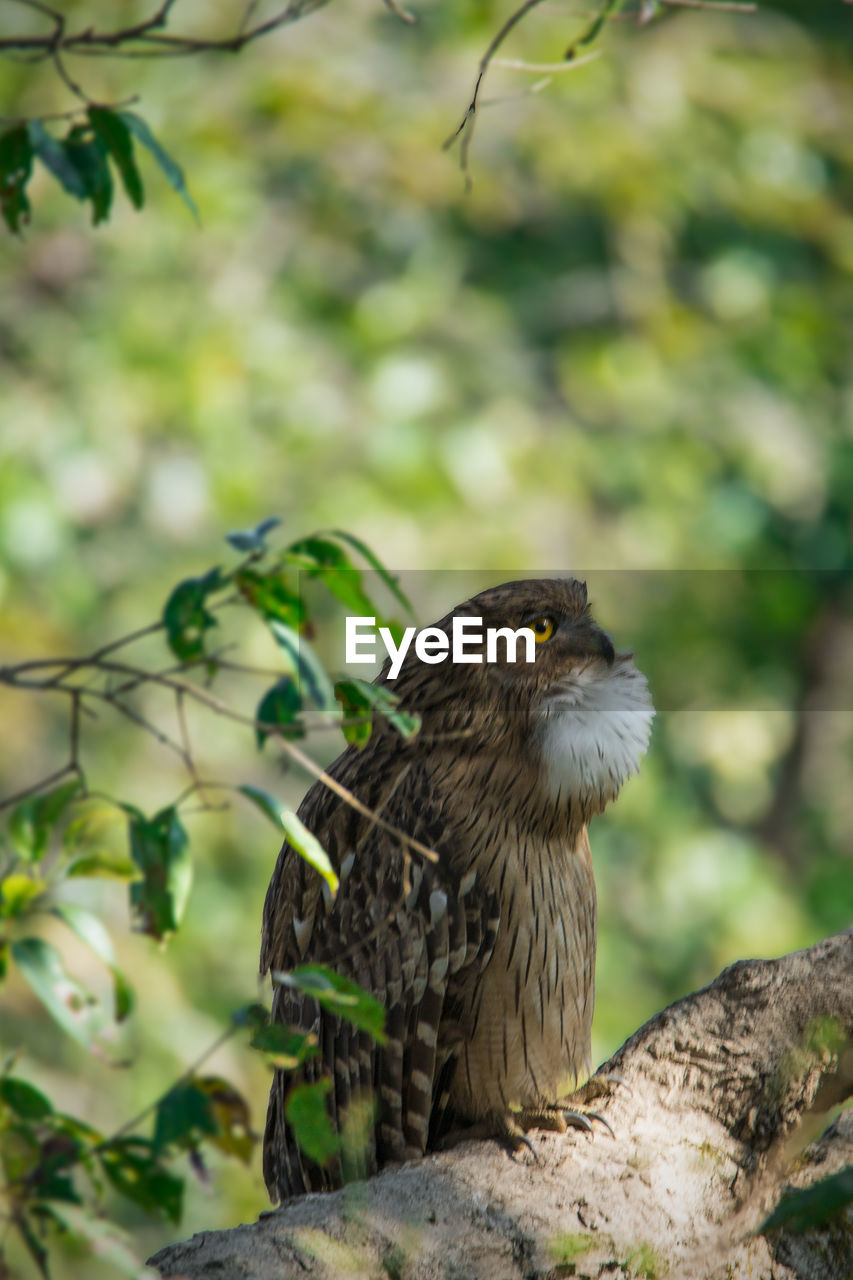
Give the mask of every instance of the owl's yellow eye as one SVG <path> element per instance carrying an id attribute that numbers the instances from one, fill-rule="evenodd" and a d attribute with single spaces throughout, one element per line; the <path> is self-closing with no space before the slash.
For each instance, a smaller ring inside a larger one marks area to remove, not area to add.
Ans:
<path id="1" fill-rule="evenodd" d="M 555 629 L 555 625 L 553 619 L 545 614 L 533 619 L 529 626 L 533 630 L 536 643 L 543 643 L 551 638 Z"/>

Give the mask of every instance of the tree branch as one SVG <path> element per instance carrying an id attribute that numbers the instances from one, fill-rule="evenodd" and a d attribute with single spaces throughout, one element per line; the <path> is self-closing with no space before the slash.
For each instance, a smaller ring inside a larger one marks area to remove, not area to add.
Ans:
<path id="1" fill-rule="evenodd" d="M 853 934 L 848 932 L 776 961 L 744 961 L 729 968 L 711 985 L 663 1011 L 636 1032 L 599 1072 L 617 1072 L 627 1083 L 596 1104 L 617 1135 L 534 1134 L 535 1159 L 524 1153 L 513 1158 L 495 1141 L 472 1142 L 383 1173 L 335 1194 L 303 1196 L 248 1226 L 200 1235 L 162 1251 L 150 1261 L 164 1275 L 199 1280 L 238 1275 L 244 1280 L 301 1277 L 309 1270 L 315 1280 L 346 1274 L 413 1280 L 460 1275 L 519 1280 L 563 1276 L 666 1275 L 672 1280 L 718 1280 L 727 1275 L 828 1280 L 847 1273 L 851 1211 L 798 1237 L 784 1230 L 761 1235 L 759 1230 L 787 1183 L 810 1186 L 853 1159 L 853 1113 L 842 1114 L 819 1141 L 800 1151 L 803 1119 L 853 1090 Z"/>

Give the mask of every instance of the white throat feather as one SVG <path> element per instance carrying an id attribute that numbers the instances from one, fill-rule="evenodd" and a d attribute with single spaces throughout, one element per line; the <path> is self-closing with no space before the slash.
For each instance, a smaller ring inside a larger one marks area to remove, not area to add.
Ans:
<path id="1" fill-rule="evenodd" d="M 550 799 L 574 800 L 599 811 L 616 796 L 623 782 L 639 769 L 639 763 L 647 748 L 654 714 L 646 678 L 634 665 L 630 655 L 618 655 L 612 667 L 596 658 L 549 689 L 540 704 L 537 734 L 542 760 L 542 785 Z"/>

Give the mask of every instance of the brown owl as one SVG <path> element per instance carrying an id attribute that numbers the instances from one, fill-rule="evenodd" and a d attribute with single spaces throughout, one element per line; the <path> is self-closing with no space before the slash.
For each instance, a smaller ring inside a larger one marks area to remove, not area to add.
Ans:
<path id="1" fill-rule="evenodd" d="M 295 1075 L 277 1072 L 271 1090 L 264 1145 L 264 1174 L 273 1199 L 336 1186 L 351 1172 L 371 1174 L 387 1163 L 417 1157 L 466 1125 L 500 1134 L 518 1131 L 518 1117 L 550 1108 L 590 1066 L 597 908 L 586 826 L 615 796 L 646 750 L 653 714 L 645 678 L 592 620 L 584 583 L 570 579 L 513 581 L 475 596 L 434 625 L 450 636 L 454 617 L 481 617 L 483 628 L 530 627 L 536 638 L 534 661 L 511 661 L 499 643 L 496 660 L 473 664 L 426 665 L 410 648 L 396 680 L 389 680 L 389 661 L 377 678 L 423 719 L 419 733 L 405 741 L 387 722 L 377 724 L 366 748 L 348 747 L 328 771 L 383 819 L 437 853 L 437 864 L 405 853 L 399 839 L 365 818 L 319 782 L 309 789 L 298 814 L 325 847 L 341 881 L 333 901 L 319 875 L 285 843 L 271 879 L 264 910 L 261 970 L 288 970 L 305 963 L 327 963 L 375 995 L 387 1008 L 387 1041 L 383 1047 L 297 990 L 278 985 L 272 1003 L 275 1021 L 316 1032 L 320 1052 Z M 300 1152 L 284 1111 L 293 1080 L 323 1077 L 332 1082 L 328 1097 L 333 1126 L 346 1133 L 348 1116 L 366 1116 L 366 1149 L 352 1171 L 338 1156 L 322 1168 Z"/>

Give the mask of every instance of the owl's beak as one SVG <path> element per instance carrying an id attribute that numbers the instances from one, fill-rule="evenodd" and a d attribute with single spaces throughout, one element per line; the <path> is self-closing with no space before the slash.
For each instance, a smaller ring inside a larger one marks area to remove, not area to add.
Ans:
<path id="1" fill-rule="evenodd" d="M 581 657 L 596 657 L 604 659 L 609 666 L 613 665 L 615 658 L 615 651 L 612 642 L 607 634 L 595 624 L 588 621 L 584 621 L 571 628 L 567 638 L 571 651 Z"/>

